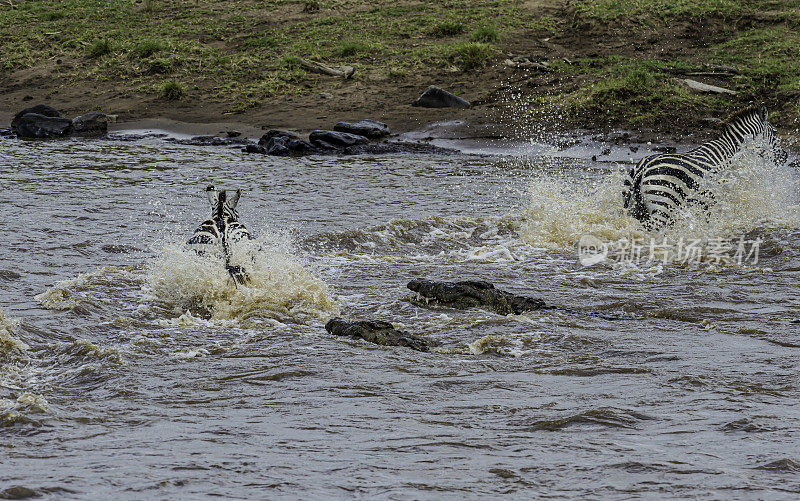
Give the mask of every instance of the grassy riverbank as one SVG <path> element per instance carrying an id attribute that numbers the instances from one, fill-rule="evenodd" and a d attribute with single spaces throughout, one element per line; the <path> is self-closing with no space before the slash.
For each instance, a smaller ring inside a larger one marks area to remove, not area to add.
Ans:
<path id="1" fill-rule="evenodd" d="M 339 113 L 392 117 L 415 116 L 422 121 L 438 115 L 408 108 L 408 104 L 429 84 L 443 85 L 477 103 L 472 119 L 493 114 L 510 93 L 519 92 L 529 108 L 583 127 L 640 127 L 672 131 L 703 123 L 698 119 L 721 116 L 751 101 L 766 102 L 780 123 L 792 127 L 800 115 L 800 1 L 738 0 L 653 1 L 583 0 L 497 0 L 422 2 L 322 0 L 62 0 L 14 0 L 0 10 L 0 90 L 0 107 L 13 111 L 30 102 L 50 102 L 70 112 L 99 108 L 129 118 L 156 116 L 214 121 L 229 115 L 250 123 L 290 124 L 293 119 L 301 125 Z M 297 63 L 299 58 L 356 68 L 352 81 L 307 72 Z M 549 63 L 549 71 L 511 69 L 503 63 L 510 54 L 521 54 Z M 735 95 L 694 94 L 676 79 L 691 78 L 736 91 Z"/>

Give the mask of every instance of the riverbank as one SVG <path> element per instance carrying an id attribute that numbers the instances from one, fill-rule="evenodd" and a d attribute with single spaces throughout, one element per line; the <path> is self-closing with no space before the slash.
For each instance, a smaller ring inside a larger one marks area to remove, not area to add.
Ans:
<path id="1" fill-rule="evenodd" d="M 783 134 L 795 132 L 800 114 L 800 34 L 800 8 L 775 6 L 766 0 L 747 3 L 701 0 L 689 6 L 663 2 L 629 2 L 624 8 L 609 0 L 555 0 L 452 2 L 433 5 L 419 2 L 260 1 L 240 0 L 223 4 L 207 1 L 91 1 L 83 2 L 18 2 L 0 13 L 0 35 L 6 42 L 0 48 L 0 109 L 10 113 L 43 101 L 72 116 L 96 109 L 119 116 L 121 122 L 158 119 L 236 128 L 309 130 L 329 127 L 337 121 L 369 117 L 386 122 L 396 133 L 418 129 L 432 122 L 460 119 L 475 125 L 498 124 L 498 132 L 508 137 L 531 135 L 529 124 L 542 124 L 556 130 L 592 129 L 606 132 L 619 128 L 690 143 L 713 132 L 717 120 L 752 102 L 766 103 Z M 473 102 L 469 110 L 414 108 L 410 104 L 429 84 L 439 85 Z M 351 79 L 311 73 L 299 66 L 299 58 L 355 68 Z M 700 94 L 686 87 L 686 78 L 731 91 Z"/>

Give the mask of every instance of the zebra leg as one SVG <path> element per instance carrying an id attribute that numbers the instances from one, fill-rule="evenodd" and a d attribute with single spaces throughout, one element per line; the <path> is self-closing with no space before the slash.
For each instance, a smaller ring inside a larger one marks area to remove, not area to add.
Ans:
<path id="1" fill-rule="evenodd" d="M 236 285 L 243 285 L 249 281 L 249 276 L 246 272 L 242 266 L 236 266 L 226 265 L 226 268 L 230 276 Z"/>

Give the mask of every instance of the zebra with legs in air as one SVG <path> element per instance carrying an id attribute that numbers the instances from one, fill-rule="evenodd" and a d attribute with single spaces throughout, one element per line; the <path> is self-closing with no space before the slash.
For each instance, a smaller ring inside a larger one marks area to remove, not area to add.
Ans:
<path id="1" fill-rule="evenodd" d="M 236 210 L 242 191 L 238 189 L 228 196 L 228 190 L 217 191 L 213 185 L 209 185 L 205 190 L 212 208 L 211 218 L 203 222 L 195 231 L 193 235 L 187 242 L 198 254 L 203 255 L 207 252 L 211 252 L 224 258 L 225 267 L 236 284 L 243 284 L 248 281 L 248 276 L 245 270 L 240 266 L 231 265 L 232 246 L 238 242 L 253 239 L 245 226 L 238 221 L 238 214 Z"/>
<path id="2" fill-rule="evenodd" d="M 682 154 L 656 154 L 642 159 L 630 171 L 624 181 L 623 195 L 624 207 L 627 213 L 639 220 L 647 230 L 659 231 L 673 222 L 675 214 L 681 207 L 693 204 L 708 209 L 713 200 L 713 194 L 707 190 L 699 191 L 704 177 L 722 169 L 742 147 L 745 140 L 763 138 L 766 148 L 761 153 L 766 159 L 782 164 L 787 160 L 787 153 L 781 149 L 773 127 L 767 121 L 767 111 L 765 107 L 751 107 L 732 115 L 723 122 L 725 129 L 719 138 L 705 143 L 694 149 Z"/>

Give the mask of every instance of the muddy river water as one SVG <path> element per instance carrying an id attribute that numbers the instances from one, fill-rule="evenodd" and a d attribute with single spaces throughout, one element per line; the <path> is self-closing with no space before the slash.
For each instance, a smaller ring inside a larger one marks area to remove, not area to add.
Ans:
<path id="1" fill-rule="evenodd" d="M 595 162 L 581 147 L 516 149 L 514 155 L 489 155 L 272 158 L 231 149 L 170 144 L 157 139 L 30 142 L 0 139 L 2 249 L 0 264 L 0 497 L 99 499 L 298 498 L 472 499 L 499 495 L 585 499 L 672 498 L 795 499 L 800 488 L 800 221 L 797 170 L 770 165 L 745 150 L 726 173 L 710 217 L 688 213 L 664 235 L 649 235 L 620 209 L 621 170 L 645 153 L 621 147 Z M 239 217 L 257 239 L 250 285 L 236 287 L 221 268 L 185 250 L 182 244 L 210 211 L 202 189 L 211 182 L 220 188 L 242 188 Z M 504 316 L 477 309 L 422 308 L 409 301 L 408 280 L 419 277 L 443 280 L 487 279 L 503 290 L 540 298 L 563 309 Z M 442 343 L 429 353 L 330 336 L 322 326 L 332 317 L 388 320 L 404 330 Z M 606 260 L 583 267 L 576 250 L 585 234 L 605 245 Z"/>

